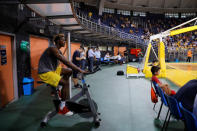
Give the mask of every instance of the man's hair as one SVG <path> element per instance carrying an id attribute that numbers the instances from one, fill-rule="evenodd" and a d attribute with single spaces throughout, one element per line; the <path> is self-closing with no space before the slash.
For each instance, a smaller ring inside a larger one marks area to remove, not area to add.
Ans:
<path id="1" fill-rule="evenodd" d="M 81 44 L 80 49 L 84 50 L 84 48 Z"/>
<path id="2" fill-rule="evenodd" d="M 154 74 L 160 70 L 160 67 L 156 66 L 152 66 L 151 71 L 153 76 L 154 75 L 156 75 Z"/>
<path id="3" fill-rule="evenodd" d="M 56 45 L 58 41 L 59 40 L 63 37 L 65 37 L 65 35 L 63 34 L 58 34 L 54 36 L 54 41 Z"/>

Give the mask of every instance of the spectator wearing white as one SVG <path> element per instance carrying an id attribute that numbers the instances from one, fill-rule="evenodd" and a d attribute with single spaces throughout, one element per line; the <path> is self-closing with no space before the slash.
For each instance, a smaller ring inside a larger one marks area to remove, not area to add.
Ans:
<path id="1" fill-rule="evenodd" d="M 99 69 L 100 69 L 100 63 L 101 53 L 99 49 L 100 48 L 96 48 L 95 54 L 96 60 L 96 68 Z"/>
<path id="2" fill-rule="evenodd" d="M 104 58 L 104 60 L 110 61 L 108 60 L 110 60 L 110 56 L 108 52 L 107 52 Z"/>
<path id="3" fill-rule="evenodd" d="M 116 58 L 118 61 L 118 63 L 120 63 L 121 66 L 125 60 L 125 58 L 124 60 L 120 53 L 118 53 L 118 56 L 117 54 Z"/>
<path id="4" fill-rule="evenodd" d="M 99 49 L 100 48 L 96 48 L 95 55 L 96 59 L 100 59 L 101 57 L 101 53 Z"/>
<path id="5" fill-rule="evenodd" d="M 93 67 L 95 55 L 94 48 L 92 46 L 88 52 L 88 56 L 90 64 L 89 65 L 89 71 L 92 72 L 93 72 Z"/>
<path id="6" fill-rule="evenodd" d="M 119 53 L 117 56 L 116 56 L 118 61 L 122 60 L 121 59 L 121 57 Z"/>

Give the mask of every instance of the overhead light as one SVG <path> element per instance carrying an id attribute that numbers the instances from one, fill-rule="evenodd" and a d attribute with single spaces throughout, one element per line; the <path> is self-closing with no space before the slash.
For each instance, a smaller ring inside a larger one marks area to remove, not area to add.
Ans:
<path id="1" fill-rule="evenodd" d="M 36 16 L 36 13 L 35 12 L 31 12 L 31 16 L 34 17 Z"/>
<path id="2" fill-rule="evenodd" d="M 23 4 L 19 4 L 18 6 L 19 10 L 23 11 L 24 7 L 24 5 Z"/>
<path id="3" fill-rule="evenodd" d="M 40 33 L 43 34 L 44 34 L 44 29 L 40 29 Z"/>

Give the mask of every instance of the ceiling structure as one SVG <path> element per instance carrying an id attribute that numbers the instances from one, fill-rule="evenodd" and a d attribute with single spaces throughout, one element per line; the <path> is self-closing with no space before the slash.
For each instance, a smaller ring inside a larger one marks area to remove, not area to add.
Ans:
<path id="1" fill-rule="evenodd" d="M 193 12 L 191 13 L 197 12 L 197 0 L 105 0 L 104 6 L 108 8 L 113 8 L 126 10 L 141 11 L 148 12 L 146 11 L 153 12 L 186 12 Z M 75 1 L 83 2 L 87 3 L 91 5 L 96 5 L 98 0 L 77 0 Z"/>
<path id="2" fill-rule="evenodd" d="M 65 30 L 67 32 L 71 32 L 72 35 L 71 36 L 75 38 L 83 39 L 88 40 L 101 41 L 101 37 L 102 38 L 106 38 L 104 39 L 102 39 L 102 41 L 106 42 L 110 40 L 111 41 L 119 41 L 116 39 L 106 39 L 109 36 L 107 36 L 93 32 L 85 27 L 80 22 L 73 11 L 72 6 L 72 5 L 69 0 L 29 0 L 24 3 L 30 8 L 30 9 L 34 11 L 42 17 L 47 19 L 54 24 L 50 25 L 50 26 L 54 28 L 61 28 Z"/>
<path id="3" fill-rule="evenodd" d="M 43 17 L 46 17 L 50 21 L 56 25 L 61 26 L 66 30 L 71 31 L 81 31 L 86 30 L 82 28 L 76 20 L 73 14 L 70 3 L 40 3 L 38 4 L 27 4 L 27 6 L 36 12 Z"/>
<path id="4" fill-rule="evenodd" d="M 30 9 L 34 11 L 42 17 L 46 18 L 47 19 L 54 24 L 51 25 L 58 28 L 60 27 L 66 31 L 70 32 L 74 35 L 71 36 L 77 36 L 74 38 L 80 38 L 82 39 L 89 38 L 89 40 L 96 40 L 101 41 L 99 40 L 114 41 L 123 41 L 119 38 L 115 37 L 110 37 L 106 35 L 98 33 L 93 32 L 89 29 L 83 26 L 79 20 L 76 16 L 75 12 L 74 12 L 70 3 L 70 0 L 22 0 L 24 5 L 25 3 Z M 160 12 L 197 12 L 197 0 L 104 0 L 104 7 L 120 9 L 127 10 L 139 11 Z M 80 2 L 84 2 L 95 6 L 98 2 L 100 0 L 74 0 Z M 20 4 L 19 0 L 12 0 L 8 1 L 0 1 L 0 5 L 1 3 L 6 4 L 4 3 L 10 4 L 15 3 Z"/>

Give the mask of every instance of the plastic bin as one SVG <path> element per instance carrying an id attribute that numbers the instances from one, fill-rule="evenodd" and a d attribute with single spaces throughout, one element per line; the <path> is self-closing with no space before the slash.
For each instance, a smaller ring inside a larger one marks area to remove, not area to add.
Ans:
<path id="1" fill-rule="evenodd" d="M 23 80 L 23 91 L 24 95 L 29 95 L 33 94 L 34 86 L 34 79 L 33 79 L 30 77 L 24 77 Z"/>
<path id="2" fill-rule="evenodd" d="M 180 61 L 178 59 L 174 59 L 176 60 L 174 61 L 178 63 Z"/>

